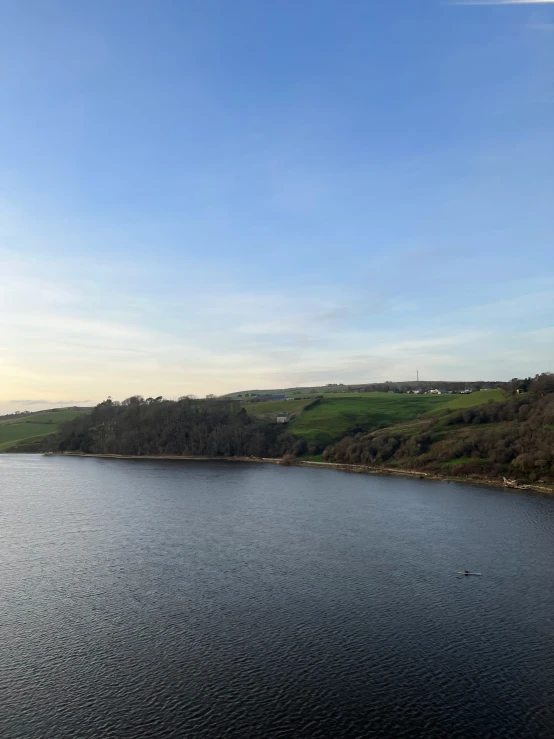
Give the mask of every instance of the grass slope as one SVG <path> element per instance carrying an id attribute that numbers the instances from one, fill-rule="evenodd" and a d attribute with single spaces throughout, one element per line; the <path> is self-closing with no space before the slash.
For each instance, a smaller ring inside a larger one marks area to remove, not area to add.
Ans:
<path id="1" fill-rule="evenodd" d="M 446 396 L 452 398 L 446 403 L 438 409 L 434 409 L 427 415 L 435 415 L 442 412 L 453 410 L 473 407 L 487 403 L 490 401 L 497 402 L 501 402 L 506 398 L 506 394 L 504 390 L 498 388 L 487 390 L 477 391 L 467 395 Z"/>
<path id="2" fill-rule="evenodd" d="M 471 395 L 453 399 L 455 403 L 446 403 L 438 413 L 430 412 L 417 419 L 358 435 L 354 439 L 346 437 L 327 448 L 323 456 L 324 461 L 413 471 L 418 470 L 433 474 L 499 481 L 504 477 L 538 485 L 540 489 L 554 492 L 554 438 L 551 421 L 554 408 L 554 377 L 546 374 L 532 380 L 530 390 L 523 395 L 509 394 L 505 395 L 476 392 Z"/>
<path id="3" fill-rule="evenodd" d="M 81 409 L 63 409 L 50 411 L 42 411 L 23 416 L 0 420 L 0 452 L 17 451 L 17 447 L 29 444 L 34 447 L 38 447 L 40 443 L 46 436 L 56 433 L 64 422 L 72 419 L 78 415 L 89 411 Z"/>
<path id="4" fill-rule="evenodd" d="M 285 412 L 288 413 L 297 413 L 303 411 L 305 407 L 314 400 L 295 400 L 291 401 L 283 400 L 268 401 L 253 403 L 245 403 L 243 406 L 249 415 L 254 416 L 260 416 Z"/>
<path id="5" fill-rule="evenodd" d="M 336 397 L 326 397 L 315 407 L 304 412 L 300 418 L 291 423 L 289 429 L 294 435 L 307 441 L 328 444 L 348 434 L 380 428 L 416 419 L 428 412 L 446 405 L 452 398 L 447 395 L 408 395 L 376 392 L 355 395 L 341 394 Z"/>

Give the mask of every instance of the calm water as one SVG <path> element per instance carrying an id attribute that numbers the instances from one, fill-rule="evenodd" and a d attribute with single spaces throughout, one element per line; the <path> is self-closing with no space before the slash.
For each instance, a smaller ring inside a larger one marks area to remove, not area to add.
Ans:
<path id="1" fill-rule="evenodd" d="M 421 481 L 363 476 L 328 471 L 242 464 L 128 461 L 0 455 L 0 736 L 45 738 L 240 737 L 321 737 L 536 738 L 554 736 L 554 499 L 537 495 Z M 485 573 L 482 578 L 462 578 L 453 573 L 464 566 Z"/>

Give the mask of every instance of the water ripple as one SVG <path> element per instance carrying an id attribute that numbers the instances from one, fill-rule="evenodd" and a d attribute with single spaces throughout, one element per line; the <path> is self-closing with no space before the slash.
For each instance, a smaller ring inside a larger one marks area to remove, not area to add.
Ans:
<path id="1" fill-rule="evenodd" d="M 0 455 L 0 559 L 2 564 L 0 611 L 0 736 L 10 739 L 148 739 L 152 737 L 353 738 L 550 739 L 554 734 L 554 711 L 550 693 L 554 682 L 553 499 L 415 480 L 352 476 L 335 472 L 234 464 L 170 464 Z M 486 573 L 482 578 L 457 578 L 454 571 L 469 565 Z"/>

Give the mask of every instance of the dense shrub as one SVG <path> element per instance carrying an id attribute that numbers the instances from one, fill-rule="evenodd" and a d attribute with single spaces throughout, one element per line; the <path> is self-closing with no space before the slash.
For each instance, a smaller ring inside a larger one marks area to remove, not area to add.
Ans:
<path id="1" fill-rule="evenodd" d="M 554 478 L 554 375 L 547 373 L 524 381 L 513 380 L 510 387 L 513 392 L 504 402 L 486 404 L 453 412 L 448 416 L 429 421 L 420 434 L 413 435 L 390 428 L 384 431 L 347 437 L 325 450 L 324 458 L 329 461 L 376 465 L 396 460 L 417 469 L 427 467 L 436 469 L 457 459 L 473 459 L 455 465 L 457 474 L 495 476 L 519 473 L 531 479 Z M 435 429 L 440 423 L 443 433 L 436 433 Z"/>

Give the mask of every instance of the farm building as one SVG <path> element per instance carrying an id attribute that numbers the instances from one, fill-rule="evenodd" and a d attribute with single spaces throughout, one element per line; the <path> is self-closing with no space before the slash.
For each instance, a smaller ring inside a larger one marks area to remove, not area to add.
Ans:
<path id="1" fill-rule="evenodd" d="M 290 420 L 290 415 L 286 413 L 281 413 L 277 414 L 276 419 L 277 423 L 281 423 L 284 424 L 289 422 Z"/>

